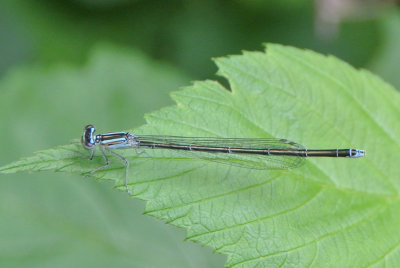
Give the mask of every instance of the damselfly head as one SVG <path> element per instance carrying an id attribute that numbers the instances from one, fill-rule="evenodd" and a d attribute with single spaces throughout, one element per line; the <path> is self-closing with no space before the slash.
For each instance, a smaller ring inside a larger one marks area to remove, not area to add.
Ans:
<path id="1" fill-rule="evenodd" d="M 84 128 L 84 132 L 82 136 L 81 142 L 83 146 L 87 149 L 90 149 L 94 147 L 95 145 L 95 136 L 94 138 L 95 127 L 92 125 L 88 125 Z"/>

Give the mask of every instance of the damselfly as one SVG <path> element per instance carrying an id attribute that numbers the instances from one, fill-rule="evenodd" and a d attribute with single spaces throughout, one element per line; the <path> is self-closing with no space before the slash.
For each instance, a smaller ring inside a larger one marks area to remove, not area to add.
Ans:
<path id="1" fill-rule="evenodd" d="M 209 155 L 209 159 L 218 161 L 222 159 L 224 163 L 229 164 L 238 165 L 250 168 L 267 169 L 288 169 L 300 166 L 304 157 L 341 157 L 356 158 L 365 156 L 365 151 L 357 149 L 306 149 L 301 145 L 285 139 L 265 138 L 228 138 L 194 137 L 166 136 L 158 135 L 137 135 L 127 132 L 117 132 L 94 135 L 95 127 L 92 125 L 86 125 L 81 141 L 85 148 L 91 151 L 90 161 L 94 158 L 95 150 L 98 147 L 105 161 L 104 165 L 90 172 L 89 175 L 107 167 L 110 163 L 107 156 L 104 151 L 105 150 L 121 159 L 125 164 L 125 188 L 130 195 L 128 184 L 128 175 L 129 163 L 127 159 L 121 155 L 114 152 L 113 149 L 126 149 L 130 148 L 137 149 L 162 149 L 190 151 Z"/>

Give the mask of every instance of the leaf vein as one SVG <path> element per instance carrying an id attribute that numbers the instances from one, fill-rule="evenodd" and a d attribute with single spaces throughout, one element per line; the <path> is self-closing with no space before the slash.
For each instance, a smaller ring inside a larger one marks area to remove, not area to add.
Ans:
<path id="1" fill-rule="evenodd" d="M 259 256 L 245 260 L 236 263 L 229 267 L 233 267 L 237 265 L 245 263 L 267 258 L 272 256 L 279 255 L 292 252 L 299 249 L 319 242 L 329 237 L 336 235 L 337 233 L 345 231 L 360 225 L 361 224 L 376 216 L 385 209 L 388 207 L 386 206 L 383 206 L 379 207 L 368 215 L 360 220 L 343 228 L 341 228 L 337 230 L 330 233 L 328 233 L 308 242 L 298 246 L 289 249 L 271 253 L 261 256 Z"/>
<path id="2" fill-rule="evenodd" d="M 298 205 L 292 208 L 277 212 L 277 213 L 263 217 L 241 223 L 226 227 L 218 229 L 212 230 L 211 232 L 198 234 L 188 237 L 188 239 L 190 239 L 214 233 L 233 229 L 252 224 L 268 220 L 268 219 L 287 214 L 301 208 L 309 203 L 319 195 L 319 194 L 324 191 L 321 189 L 318 191 L 313 195 L 309 198 L 305 200 Z"/>

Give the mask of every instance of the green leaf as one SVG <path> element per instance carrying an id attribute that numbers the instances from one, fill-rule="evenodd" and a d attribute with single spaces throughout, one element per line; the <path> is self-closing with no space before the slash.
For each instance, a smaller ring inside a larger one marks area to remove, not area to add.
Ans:
<path id="1" fill-rule="evenodd" d="M 176 226 L 187 228 L 187 239 L 207 245 L 228 256 L 227 267 L 263 266 L 270 267 L 280 266 L 323 267 L 397 266 L 400 262 L 398 222 L 400 221 L 399 176 L 400 145 L 398 139 L 400 135 L 400 96 L 394 89 L 367 71 L 359 71 L 333 57 L 324 57 L 313 52 L 277 45 L 268 45 L 266 53 L 245 51 L 243 55 L 216 59 L 220 74 L 229 80 L 231 92 L 213 81 L 198 82 L 172 95 L 177 105 L 146 115 L 147 124 L 136 130 L 137 134 L 158 134 L 192 136 L 235 137 L 278 137 L 293 140 L 311 148 L 358 148 L 367 150 L 367 156 L 359 159 L 310 158 L 303 167 L 291 170 L 266 170 L 247 169 L 184 157 L 174 152 L 151 151 L 141 155 L 131 149 L 119 152 L 130 160 L 129 186 L 136 197 L 147 201 L 146 213 Z M 78 145 L 71 144 L 48 150 L 1 168 L 2 172 L 53 170 L 85 174 L 104 163 L 99 155 L 92 161 L 87 160 L 88 153 Z M 124 165 L 116 157 L 110 157 L 112 164 L 110 168 L 95 173 L 94 177 L 115 181 L 117 187 L 123 189 Z"/>

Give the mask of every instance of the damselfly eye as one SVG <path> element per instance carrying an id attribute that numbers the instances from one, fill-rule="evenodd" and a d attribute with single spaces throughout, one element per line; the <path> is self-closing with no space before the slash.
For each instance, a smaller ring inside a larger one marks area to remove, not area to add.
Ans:
<path id="1" fill-rule="evenodd" d="M 82 136 L 81 143 L 86 147 L 84 148 L 91 149 L 94 145 L 95 147 L 95 139 L 93 135 L 95 131 L 95 127 L 92 125 L 87 125 L 84 130 L 84 132 Z"/>

